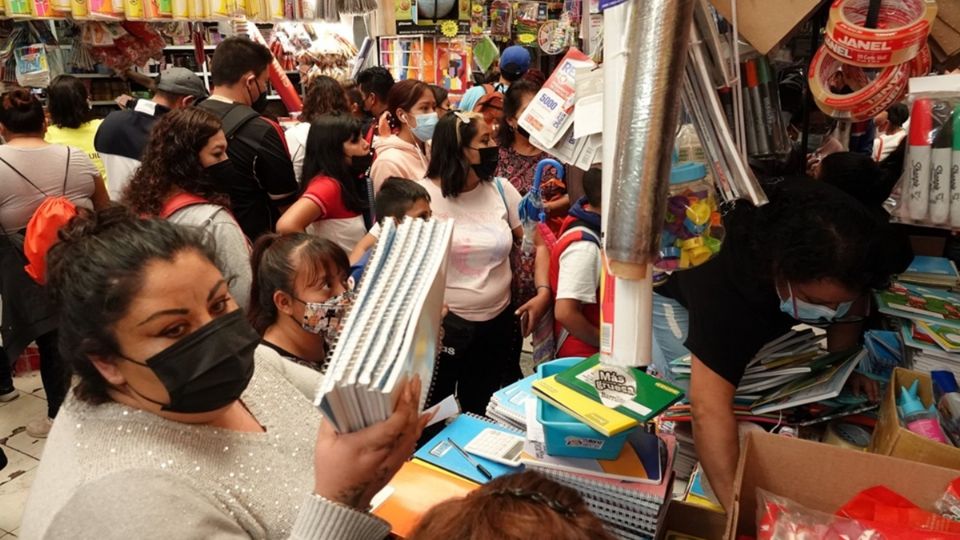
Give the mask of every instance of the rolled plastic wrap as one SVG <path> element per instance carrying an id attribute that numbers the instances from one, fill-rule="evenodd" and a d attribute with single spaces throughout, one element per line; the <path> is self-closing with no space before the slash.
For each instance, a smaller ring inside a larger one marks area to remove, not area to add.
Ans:
<path id="1" fill-rule="evenodd" d="M 715 91 L 698 31 L 695 27 L 691 35 L 691 44 L 683 82 L 683 94 L 684 106 L 691 116 L 719 190 L 724 200 L 728 202 L 739 199 L 745 199 L 757 206 L 766 204 L 768 200 L 758 181 L 736 147 L 733 136 L 723 111 L 723 107 Z"/>
<path id="2" fill-rule="evenodd" d="M 634 9 L 627 24 L 626 67 L 621 110 L 617 130 L 617 158 L 615 162 L 608 229 L 605 233 L 605 247 L 610 271 L 616 276 L 627 279 L 644 279 L 659 253 L 659 234 L 662 226 L 671 164 L 671 153 L 678 116 L 679 100 L 695 0 L 645 0 L 642 9 Z"/>

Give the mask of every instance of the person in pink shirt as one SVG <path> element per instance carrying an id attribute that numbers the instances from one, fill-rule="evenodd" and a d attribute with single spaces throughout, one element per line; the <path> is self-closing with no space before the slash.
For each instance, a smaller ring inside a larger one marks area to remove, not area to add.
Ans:
<path id="1" fill-rule="evenodd" d="M 394 85 L 389 91 L 387 117 L 391 129 L 395 134 L 378 138 L 372 143 L 377 156 L 370 173 L 376 193 L 385 180 L 393 176 L 418 180 L 424 177 L 429 163 L 427 142 L 431 140 L 438 120 L 436 109 L 437 104 L 432 90 L 426 83 L 416 80 L 405 80 Z"/>
<path id="2" fill-rule="evenodd" d="M 421 183 L 430 196 L 433 217 L 443 219 L 453 219 L 455 223 L 447 273 L 445 300 L 449 310 L 443 322 L 444 335 L 441 354 L 435 370 L 429 401 L 435 402 L 455 392 L 463 410 L 479 414 L 483 412 L 492 393 L 504 385 L 522 377 L 512 341 L 517 318 L 511 306 L 511 268 L 509 255 L 515 238 L 523 238 L 518 211 L 521 195 L 511 183 L 494 178 L 498 157 L 498 147 L 493 131 L 480 114 L 458 112 L 444 116 L 437 125 L 427 177 Z"/>
<path id="3" fill-rule="evenodd" d="M 369 167 L 371 158 L 369 145 L 362 136 L 362 124 L 349 114 L 322 115 L 312 123 L 307 141 L 303 171 L 303 177 L 310 179 L 301 197 L 281 217 L 277 225 L 277 232 L 281 234 L 300 232 L 307 232 L 332 241 L 349 254 L 367 232 L 362 213 L 366 204 L 364 173 Z"/>

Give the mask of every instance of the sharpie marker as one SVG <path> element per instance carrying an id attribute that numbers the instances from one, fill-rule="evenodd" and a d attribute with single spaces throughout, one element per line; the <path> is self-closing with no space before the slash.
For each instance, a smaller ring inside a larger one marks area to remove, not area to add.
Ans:
<path id="1" fill-rule="evenodd" d="M 952 157 L 952 120 L 951 115 L 952 109 L 949 103 L 942 101 L 938 101 L 934 104 L 932 113 L 934 128 L 939 130 L 932 143 L 931 158 L 931 178 L 929 196 L 929 213 L 930 221 L 935 224 L 945 224 L 949 221 L 951 192 L 950 181 L 950 176 Z"/>
<path id="2" fill-rule="evenodd" d="M 960 227 L 960 105 L 958 105 L 953 114 L 953 136 L 952 147 L 953 145 L 950 180 L 951 193 L 950 212 L 950 225 L 953 227 Z"/>
<path id="3" fill-rule="evenodd" d="M 908 195 L 907 208 L 910 219 L 915 220 L 924 220 L 928 215 L 929 196 L 931 147 L 930 134 L 932 123 L 932 110 L 933 104 L 930 99 L 919 99 L 914 102 L 911 113 L 910 120 L 908 163 Z"/>

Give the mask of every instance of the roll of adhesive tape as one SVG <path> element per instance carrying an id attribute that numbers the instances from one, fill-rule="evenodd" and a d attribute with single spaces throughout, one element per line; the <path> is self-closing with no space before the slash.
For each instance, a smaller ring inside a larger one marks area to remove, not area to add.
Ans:
<path id="1" fill-rule="evenodd" d="M 822 442 L 835 446 L 862 451 L 866 450 L 871 440 L 871 434 L 864 428 L 855 424 L 840 422 L 833 422 L 828 425 Z"/>
<path id="2" fill-rule="evenodd" d="M 929 74 L 932 67 L 932 56 L 929 47 L 925 44 L 917 55 L 911 60 L 910 65 L 911 77 L 923 77 Z"/>
<path id="3" fill-rule="evenodd" d="M 822 46 L 815 55 L 809 68 L 808 81 L 814 101 L 824 113 L 835 118 L 855 121 L 863 121 L 871 118 L 885 110 L 904 94 L 911 71 L 909 63 L 883 68 L 875 78 L 870 80 L 862 68 L 845 64 L 828 53 L 826 47 Z M 829 89 L 829 80 L 832 75 L 842 70 L 846 81 L 857 87 L 854 92 L 847 94 L 836 94 Z"/>
<path id="4" fill-rule="evenodd" d="M 936 0 L 889 0 L 882 5 L 876 29 L 863 26 L 871 0 L 835 0 L 831 6 L 823 43 L 832 55 L 846 63 L 862 67 L 885 67 L 898 65 L 913 59 L 923 48 L 937 12 Z"/>

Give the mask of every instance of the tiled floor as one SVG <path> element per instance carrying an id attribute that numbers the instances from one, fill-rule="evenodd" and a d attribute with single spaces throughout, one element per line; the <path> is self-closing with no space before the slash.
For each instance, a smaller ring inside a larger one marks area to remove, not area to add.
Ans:
<path id="1" fill-rule="evenodd" d="M 0 472 L 0 540 L 15 539 L 20 526 L 21 516 L 31 484 L 34 478 L 45 441 L 32 438 L 25 433 L 25 424 L 46 414 L 46 399 L 38 371 L 24 376 L 15 378 L 15 385 L 21 392 L 20 396 L 12 401 L 0 404 L 0 444 L 9 461 L 8 465 Z"/>

